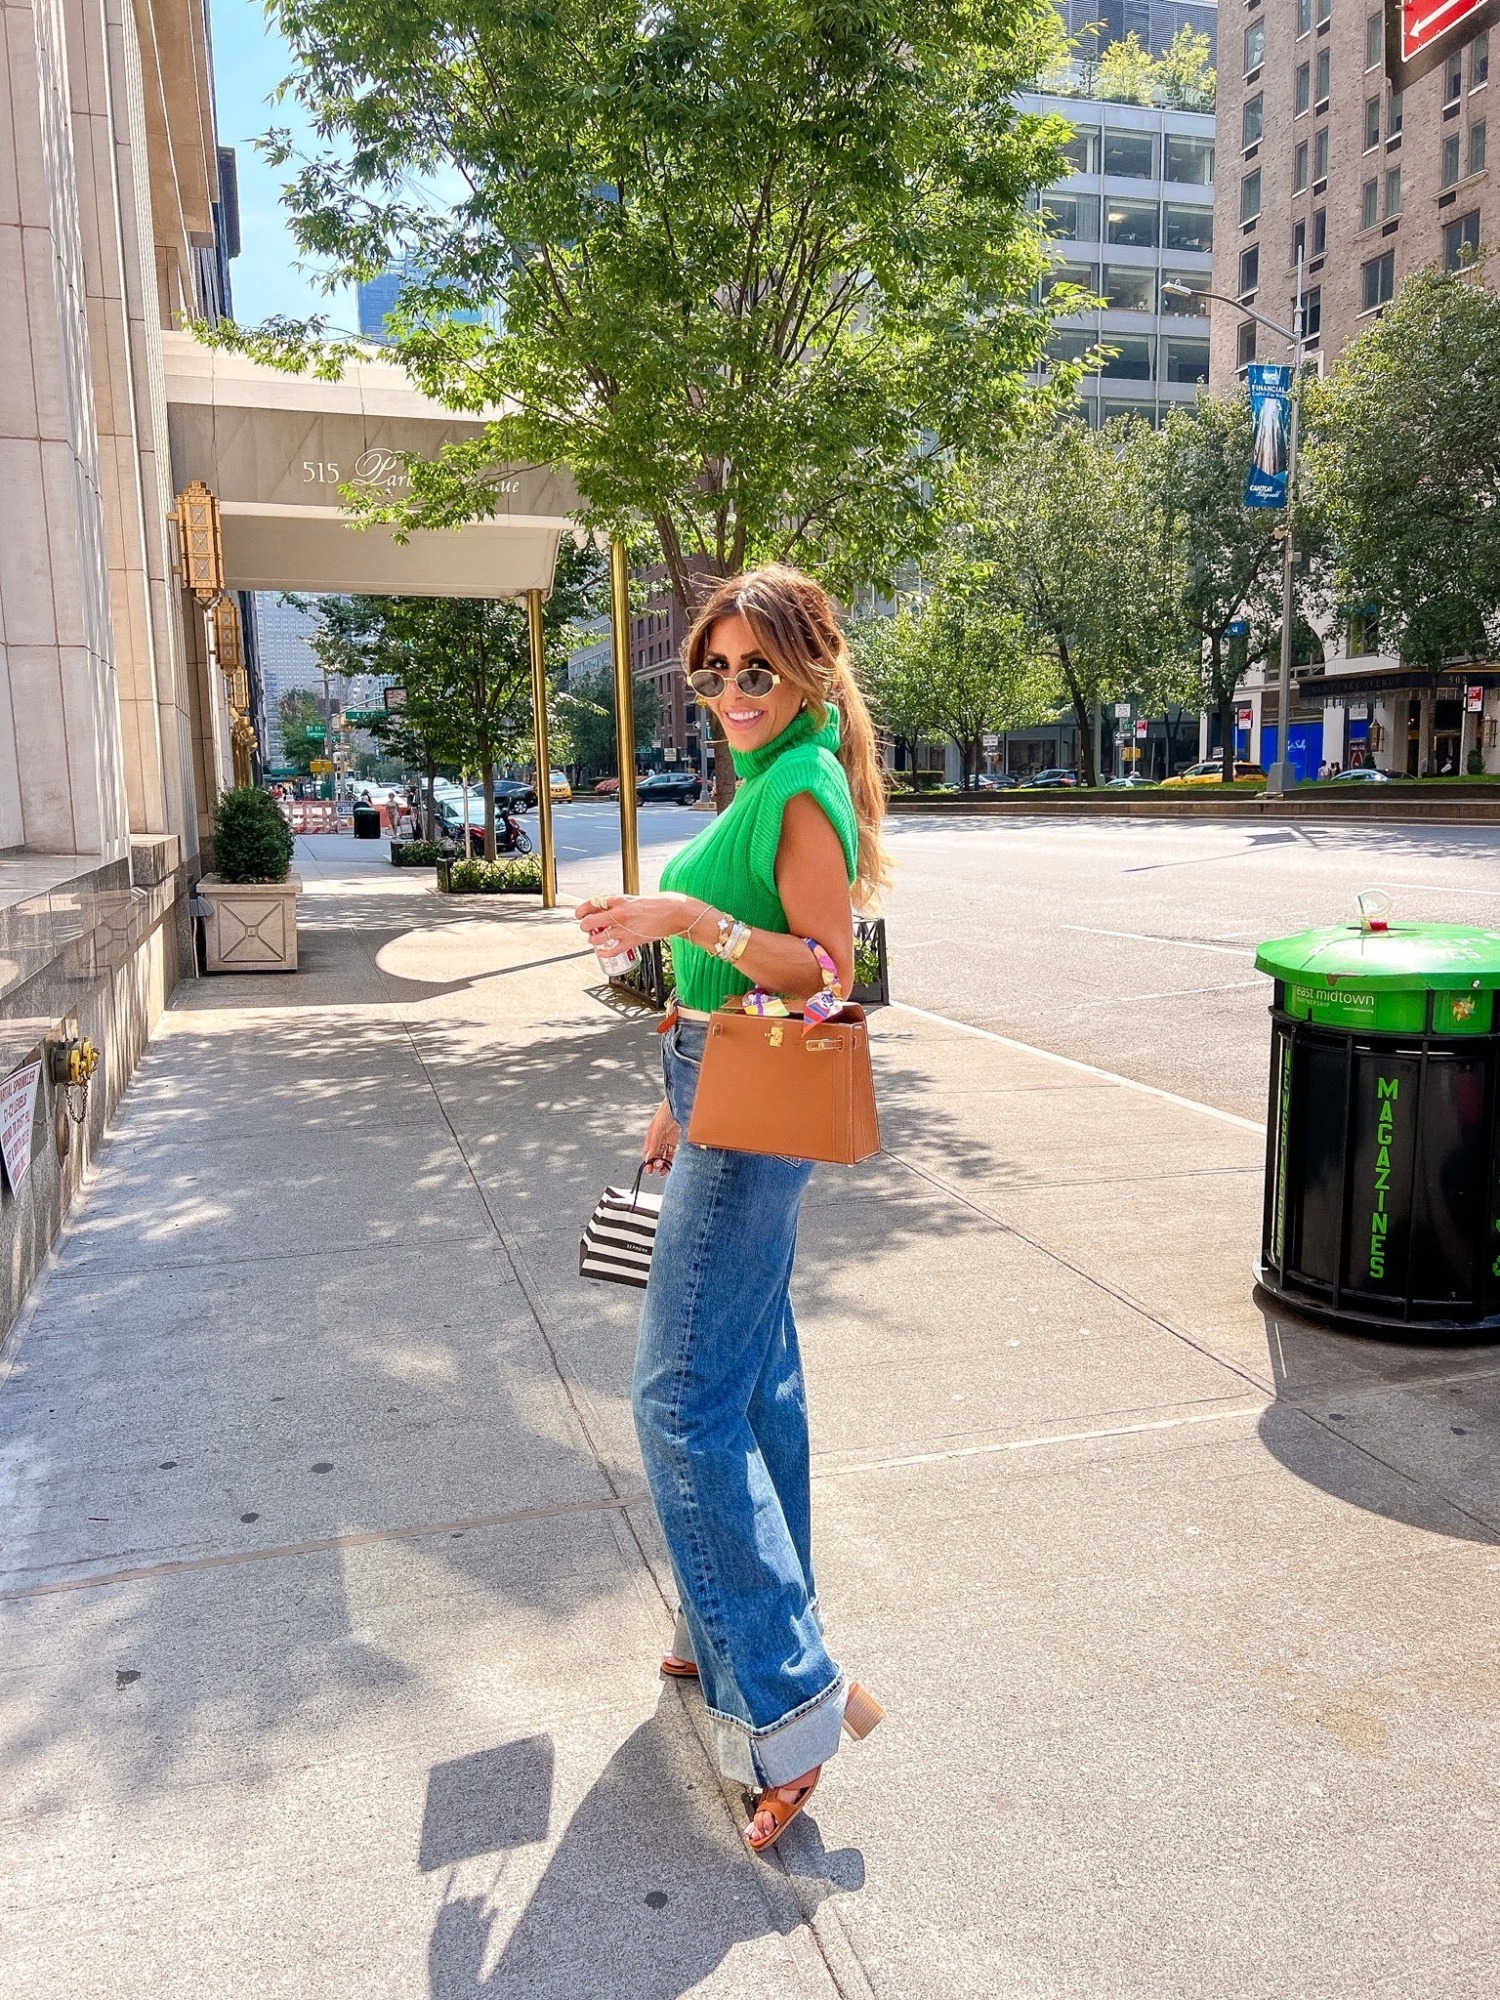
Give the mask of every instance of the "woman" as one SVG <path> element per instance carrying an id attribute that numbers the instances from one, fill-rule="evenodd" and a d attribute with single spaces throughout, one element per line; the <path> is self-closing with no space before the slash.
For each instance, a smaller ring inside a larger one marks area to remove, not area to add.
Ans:
<path id="1" fill-rule="evenodd" d="M 774 565 L 722 583 L 700 613 L 684 646 L 684 671 L 697 700 L 717 715 L 741 782 L 732 805 L 667 865 L 659 896 L 598 898 L 576 913 L 602 955 L 671 937 L 679 1005 L 663 1036 L 666 1094 L 642 1142 L 648 1168 L 668 1173 L 641 1328 L 634 1389 L 637 1434 L 678 1583 L 682 1611 L 664 1672 L 700 1678 L 725 1772 L 758 1793 L 744 1837 L 754 1851 L 768 1850 L 806 1804 L 843 1728 L 862 1738 L 882 1716 L 879 1706 L 843 1673 L 825 1648 L 810 1558 L 809 1440 L 797 1335 L 788 1293 L 800 1201 L 812 1170 L 807 1161 L 697 1147 L 685 1140 L 711 1009 L 755 986 L 783 995 L 794 1008 L 826 988 L 815 946 L 830 960 L 842 993 L 853 987 L 853 901 L 868 902 L 886 879 L 878 832 L 885 804 L 873 730 L 831 601 L 811 577 Z"/>

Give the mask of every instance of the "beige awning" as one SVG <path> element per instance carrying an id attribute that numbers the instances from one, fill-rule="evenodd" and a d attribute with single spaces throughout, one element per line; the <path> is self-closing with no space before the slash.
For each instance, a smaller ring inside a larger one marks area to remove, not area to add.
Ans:
<path id="1" fill-rule="evenodd" d="M 227 585 L 235 589 L 509 598 L 532 588 L 550 591 L 559 541 L 572 530 L 580 502 L 570 476 L 549 466 L 515 465 L 502 470 L 500 509 L 493 518 L 457 529 L 417 533 L 400 545 L 388 529 L 351 527 L 337 500 L 342 483 L 395 492 L 404 478 L 397 452 L 435 455 L 444 444 L 476 435 L 479 421 L 454 415 L 415 391 L 403 371 L 381 361 L 357 364 L 337 383 L 283 374 L 236 355 L 206 349 L 186 333 L 163 335 L 174 491 L 199 478 L 220 498 Z"/>

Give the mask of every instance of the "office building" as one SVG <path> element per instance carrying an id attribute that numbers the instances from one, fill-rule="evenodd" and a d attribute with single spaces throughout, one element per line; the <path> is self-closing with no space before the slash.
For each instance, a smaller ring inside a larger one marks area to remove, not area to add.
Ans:
<path id="1" fill-rule="evenodd" d="M 1218 176 L 1213 290 L 1289 325 L 1295 310 L 1300 265 L 1306 331 L 1314 343 L 1312 366 L 1325 371 L 1379 315 L 1409 273 L 1434 264 L 1452 270 L 1474 265 L 1478 279 L 1493 284 L 1500 266 L 1491 251 L 1500 215 L 1488 168 L 1491 34 L 1465 35 L 1461 16 L 1440 43 L 1438 63 L 1397 92 L 1386 75 L 1386 19 L 1380 6 L 1333 6 L 1333 0 L 1258 0 L 1220 41 Z M 1500 771 L 1500 678 L 1473 667 L 1430 681 L 1381 651 L 1378 609 L 1367 606 L 1344 633 L 1325 633 L 1323 664 L 1300 672 L 1290 720 L 1294 761 L 1305 776 L 1327 761 L 1368 762 L 1403 773 L 1461 769 L 1474 748 Z M 1216 395 L 1233 392 L 1251 359 L 1285 361 L 1289 348 L 1229 306 L 1216 306 L 1212 320 L 1210 377 Z M 1252 741 L 1264 755 L 1273 747 L 1277 692 L 1256 675 L 1246 689 Z"/>
<path id="2" fill-rule="evenodd" d="M 387 316 L 397 308 L 407 283 L 420 274 L 420 267 L 415 259 L 408 257 L 382 271 L 373 279 L 360 283 L 357 288 L 357 312 L 359 331 L 366 339 L 388 345 L 391 337 L 386 324 Z M 477 310 L 465 310 L 447 316 L 457 323 L 476 324 L 483 320 L 484 314 Z"/>

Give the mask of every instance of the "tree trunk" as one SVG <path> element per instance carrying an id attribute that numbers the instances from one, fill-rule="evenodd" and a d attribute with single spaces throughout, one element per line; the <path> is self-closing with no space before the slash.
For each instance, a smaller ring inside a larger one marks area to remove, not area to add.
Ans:
<path id="1" fill-rule="evenodd" d="M 484 859 L 494 861 L 497 857 L 496 841 L 495 784 L 495 772 L 488 732 L 482 732 L 479 741 L 484 802 Z"/>
<path id="2" fill-rule="evenodd" d="M 1059 659 L 1074 715 L 1082 755 L 1084 784 L 1090 787 L 1097 786 L 1097 762 L 1090 724 L 1088 707 L 1072 673 L 1069 651 L 1065 640 L 1059 640 Z"/>
<path id="3" fill-rule="evenodd" d="M 435 794 L 436 770 L 435 758 L 430 747 L 424 745 L 426 784 L 426 801 L 425 816 L 427 841 L 435 841 L 437 837 L 437 824 Z"/>
<path id="4" fill-rule="evenodd" d="M 1221 783 L 1233 785 L 1237 734 L 1235 725 L 1236 709 L 1236 688 L 1231 684 L 1226 691 L 1223 677 L 1222 638 L 1217 632 L 1210 639 L 1210 655 L 1213 684 L 1219 689 L 1219 710 L 1221 745 Z"/>

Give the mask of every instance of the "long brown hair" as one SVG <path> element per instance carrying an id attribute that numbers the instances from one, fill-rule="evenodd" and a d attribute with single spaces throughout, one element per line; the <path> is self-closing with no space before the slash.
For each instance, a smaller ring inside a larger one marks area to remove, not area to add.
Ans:
<path id="1" fill-rule="evenodd" d="M 858 822 L 858 849 L 854 901 L 859 908 L 869 907 L 889 880 L 889 866 L 880 838 L 886 799 L 873 726 L 833 600 L 811 576 L 787 566 L 772 563 L 721 582 L 700 609 L 683 645 L 683 669 L 688 675 L 703 667 L 713 625 L 725 616 L 742 615 L 770 664 L 804 696 L 820 727 L 831 705 L 839 712 L 841 728 L 838 755 L 848 779 Z"/>

